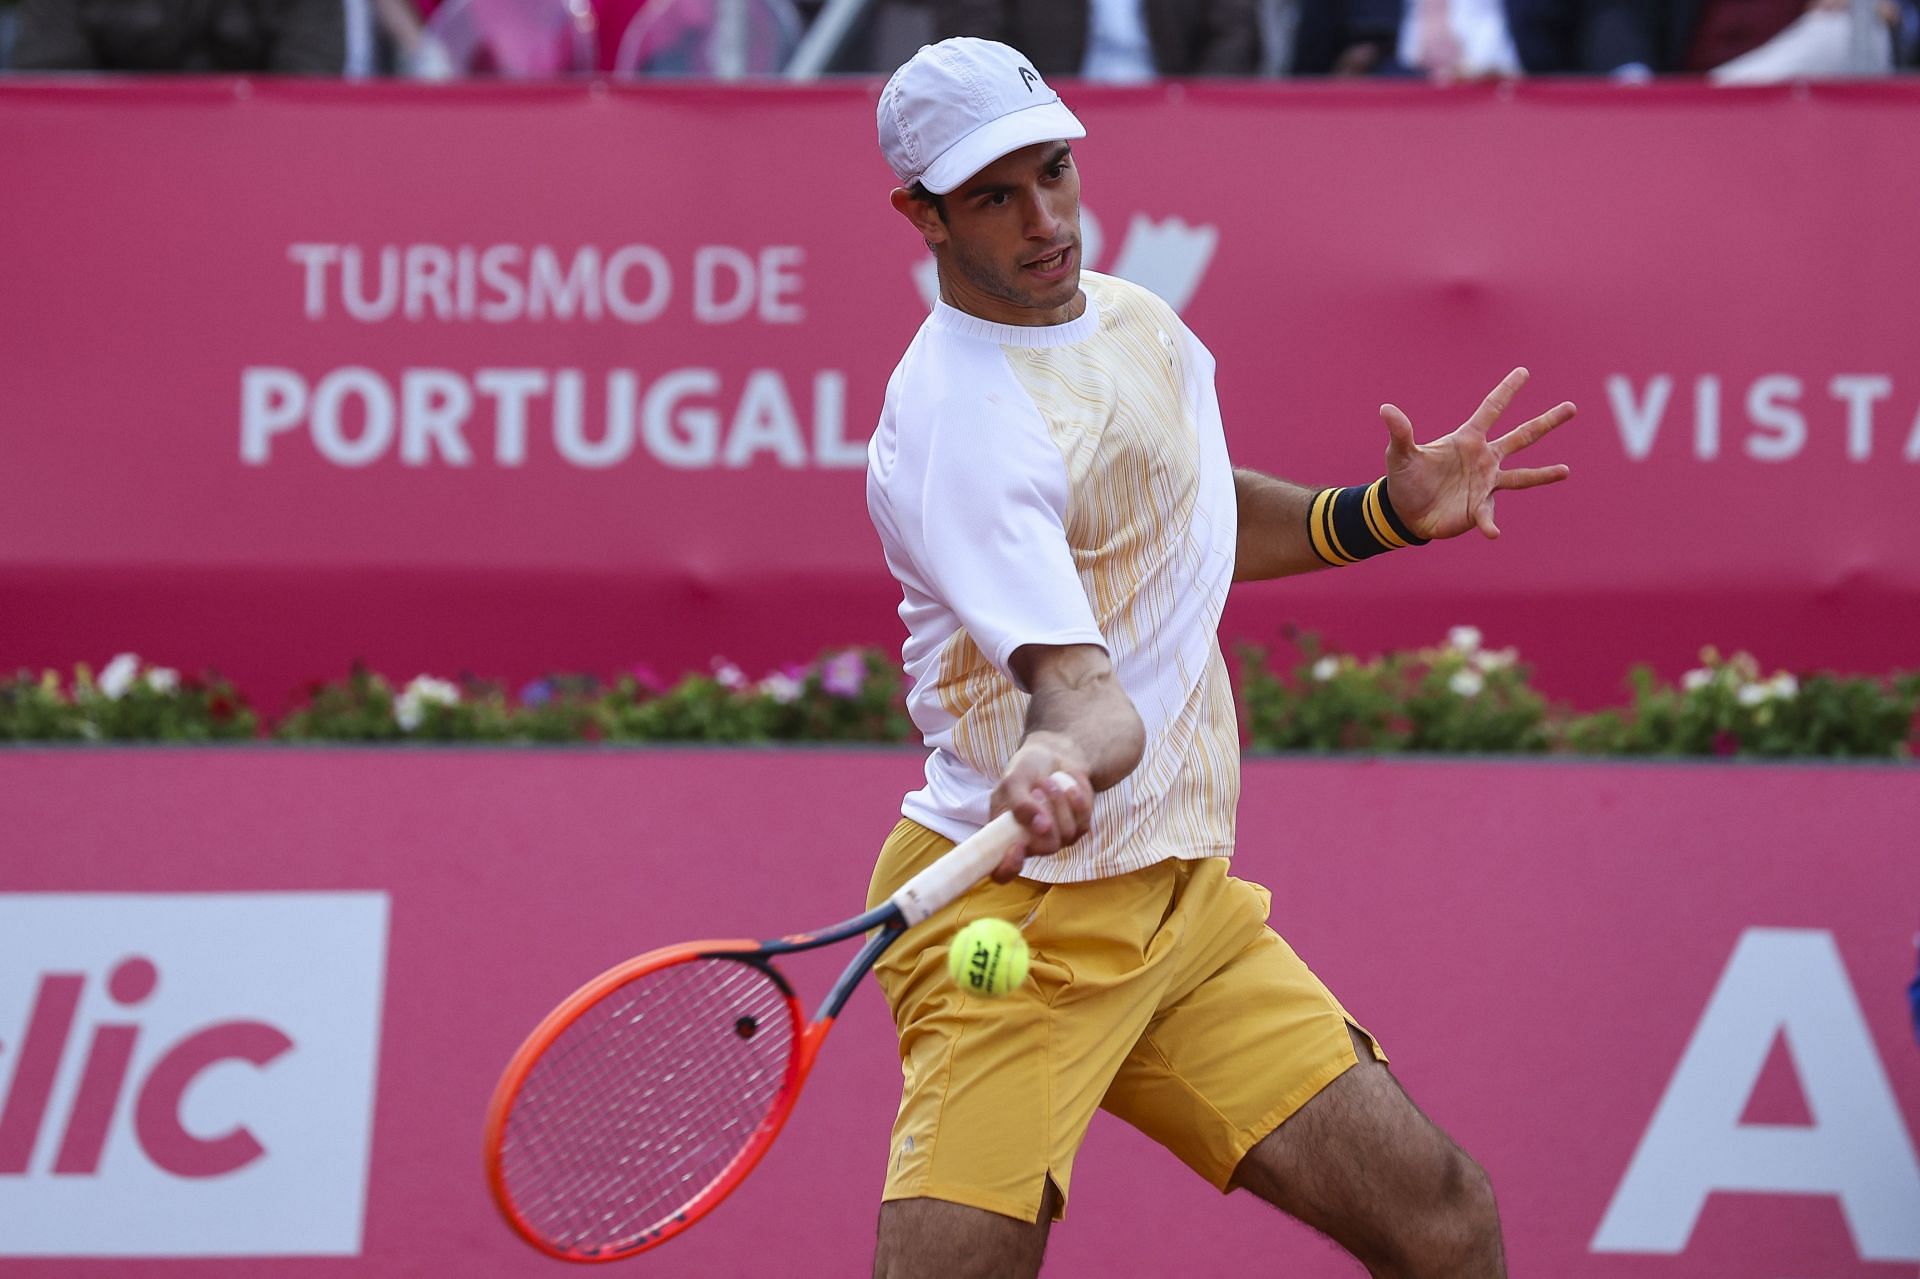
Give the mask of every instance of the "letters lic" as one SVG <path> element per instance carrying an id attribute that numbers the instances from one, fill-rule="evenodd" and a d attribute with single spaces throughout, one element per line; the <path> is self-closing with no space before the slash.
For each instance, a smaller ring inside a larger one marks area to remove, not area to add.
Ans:
<path id="1" fill-rule="evenodd" d="M 55 1080 L 68 1053 L 85 1048 L 84 1066 L 50 1168 L 57 1175 L 95 1175 L 118 1112 L 129 1116 L 131 1133 L 148 1160 L 177 1177 L 211 1177 L 235 1171 L 261 1157 L 265 1148 L 243 1123 L 214 1136 L 195 1135 L 180 1118 L 183 1094 L 208 1071 L 228 1061 L 265 1067 L 296 1046 L 282 1030 L 261 1020 L 239 1019 L 208 1024 L 166 1048 L 142 1078 L 129 1082 L 130 1066 L 140 1034 L 137 1009 L 153 994 L 161 975 L 152 960 L 136 955 L 119 962 L 105 982 L 111 1001 L 130 1014 L 128 1021 L 100 1021 L 88 1036 L 75 1017 L 88 976 L 71 971 L 42 975 L 22 1043 L 10 1055 L 0 1043 L 0 1068 L 13 1056 L 11 1083 L 0 1106 L 0 1176 L 27 1174 L 47 1120 Z"/>

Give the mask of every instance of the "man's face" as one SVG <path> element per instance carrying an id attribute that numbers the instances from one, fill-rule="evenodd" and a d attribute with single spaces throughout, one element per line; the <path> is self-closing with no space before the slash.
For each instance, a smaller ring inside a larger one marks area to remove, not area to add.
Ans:
<path id="1" fill-rule="evenodd" d="M 1033 145 L 1005 156 L 973 176 L 946 196 L 946 219 L 942 223 L 934 209 L 923 205 L 908 214 L 940 255 L 949 302 L 985 319 L 1014 324 L 1048 324 L 1070 318 L 1080 281 L 1079 177 L 1068 144 L 1058 141 Z"/>

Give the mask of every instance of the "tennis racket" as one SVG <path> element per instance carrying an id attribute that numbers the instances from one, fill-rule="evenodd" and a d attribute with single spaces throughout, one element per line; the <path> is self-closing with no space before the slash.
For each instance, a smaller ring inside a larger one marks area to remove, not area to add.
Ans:
<path id="1" fill-rule="evenodd" d="M 548 1015 L 515 1053 L 495 1091 L 485 1122 L 485 1165 L 491 1192 L 509 1224 L 533 1246 L 556 1258 L 584 1262 L 617 1260 L 660 1245 L 704 1217 L 750 1174 L 781 1130 L 835 1019 L 859 981 L 897 938 L 980 882 L 1024 835 L 1011 814 L 1002 814 L 910 880 L 883 905 L 828 928 L 767 941 L 713 940 L 672 945 L 628 960 L 587 983 Z M 773 958 L 826 946 L 872 932 L 827 994 L 816 1019 L 803 1025 L 801 1005 Z M 1051 780 L 1070 791 L 1076 783 L 1058 772 Z"/>

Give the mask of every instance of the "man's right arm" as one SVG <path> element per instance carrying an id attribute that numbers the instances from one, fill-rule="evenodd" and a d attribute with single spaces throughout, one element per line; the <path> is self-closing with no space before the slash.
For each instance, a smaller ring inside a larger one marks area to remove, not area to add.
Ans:
<path id="1" fill-rule="evenodd" d="M 1014 878 L 1026 856 L 1052 855 L 1086 833 L 1093 793 L 1115 785 L 1137 766 L 1145 749 L 1145 724 L 1121 687 L 1106 651 L 1095 645 L 1023 645 L 1010 656 L 1009 667 L 1031 695 L 1024 736 L 992 793 L 991 812 L 1012 811 L 1028 836 L 1002 860 L 993 877 L 1002 883 Z M 1055 772 L 1066 772 L 1077 784 L 1066 793 L 1050 779 Z"/>

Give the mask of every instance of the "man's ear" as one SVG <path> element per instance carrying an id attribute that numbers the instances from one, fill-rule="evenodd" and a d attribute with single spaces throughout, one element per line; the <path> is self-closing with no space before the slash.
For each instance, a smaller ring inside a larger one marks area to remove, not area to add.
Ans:
<path id="1" fill-rule="evenodd" d="M 917 199 L 906 188 L 895 188 L 890 194 L 890 201 L 895 210 L 908 219 L 917 232 L 930 247 L 943 243 L 949 238 L 949 230 L 936 207 L 929 201 Z"/>

